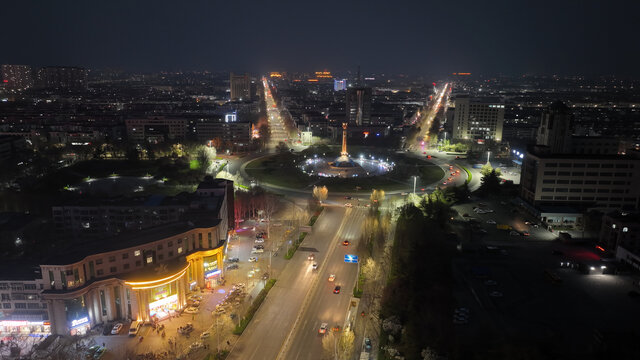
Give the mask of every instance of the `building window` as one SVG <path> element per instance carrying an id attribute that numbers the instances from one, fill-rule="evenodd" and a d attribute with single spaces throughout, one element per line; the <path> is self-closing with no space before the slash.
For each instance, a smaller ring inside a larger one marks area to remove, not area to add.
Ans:
<path id="1" fill-rule="evenodd" d="M 168 257 L 172 257 L 173 255 L 173 251 L 169 251 L 168 253 Z"/>
<path id="2" fill-rule="evenodd" d="M 17 309 L 25 309 L 27 308 L 26 303 L 15 303 L 14 306 Z"/>
<path id="3" fill-rule="evenodd" d="M 168 245 L 167 243 L 168 247 L 172 247 L 173 245 L 173 241 L 168 241 Z"/>
<path id="4" fill-rule="evenodd" d="M 134 252 L 134 256 L 136 256 L 136 257 L 141 255 L 141 251 L 139 250 L 135 250 Z"/>
<path id="5" fill-rule="evenodd" d="M 177 251 L 179 255 L 180 254 L 183 252 L 183 248 L 182 247 L 178 247 Z"/>
<path id="6" fill-rule="evenodd" d="M 123 253 L 122 255 L 122 259 L 128 259 L 128 253 Z"/>
<path id="7" fill-rule="evenodd" d="M 116 258 L 115 260 L 115 256 L 110 256 L 108 260 L 110 261 L 108 262 L 115 262 Z"/>
<path id="8" fill-rule="evenodd" d="M 95 263 L 97 264 L 95 265 L 98 265 L 102 264 L 102 259 L 96 259 Z"/>
<path id="9" fill-rule="evenodd" d="M 146 259 L 146 261 L 148 264 L 153 262 L 153 258 L 152 256 L 148 256 Z"/>
<path id="10" fill-rule="evenodd" d="M 114 273 L 118 270 L 117 269 L 116 267 L 110 267 L 110 273 Z"/>
<path id="11" fill-rule="evenodd" d="M 9 288 L 7 283 L 0 283 L 0 290 L 8 290 L 8 288 Z"/>
<path id="12" fill-rule="evenodd" d="M 97 276 L 102 276 L 104 273 L 102 269 L 98 269 L 97 272 Z"/>
<path id="13" fill-rule="evenodd" d="M 157 250 L 162 250 L 163 249 L 163 245 L 161 244 L 160 243 L 157 247 Z"/>
<path id="14" fill-rule="evenodd" d="M 4 303 L 2 304 L 4 309 L 11 309 L 11 303 Z"/>
<path id="15" fill-rule="evenodd" d="M 141 265 L 141 261 L 139 260 L 138 259 L 135 263 L 136 267 L 140 267 Z"/>
<path id="16" fill-rule="evenodd" d="M 158 257 L 159 260 L 163 260 L 164 258 L 163 254 L 159 254 Z"/>
<path id="17" fill-rule="evenodd" d="M 125 263 L 123 266 L 124 269 L 127 270 L 130 268 L 130 264 L 129 263 Z"/>
<path id="18" fill-rule="evenodd" d="M 1 293 L 1 300 L 4 301 L 11 301 L 11 299 L 10 294 L 3 293 L 2 295 Z"/>

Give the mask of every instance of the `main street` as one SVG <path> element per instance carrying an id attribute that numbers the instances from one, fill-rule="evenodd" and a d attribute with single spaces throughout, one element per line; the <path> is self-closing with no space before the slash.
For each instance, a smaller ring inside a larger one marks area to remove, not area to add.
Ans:
<path id="1" fill-rule="evenodd" d="M 288 138 L 285 125 L 280 114 L 280 110 L 277 106 L 271 92 L 270 84 L 266 78 L 262 78 L 265 95 L 264 97 L 266 104 L 268 121 L 270 134 L 270 139 L 268 147 L 269 149 L 273 149 L 281 142 L 285 142 Z"/>
<path id="2" fill-rule="evenodd" d="M 327 268 L 333 264 L 330 255 L 334 252 L 337 245 L 346 236 L 351 236 L 355 234 L 354 229 L 360 227 L 364 210 L 330 206 L 326 207 L 314 226 L 312 233 L 307 236 L 282 273 L 278 275 L 277 282 L 247 328 L 234 346 L 228 358 L 233 359 L 276 359 L 281 352 L 285 341 L 289 338 L 304 303 L 313 292 L 314 287 L 327 280 L 322 278 Z M 308 253 L 313 253 L 319 267 L 316 271 L 311 268 L 312 261 L 307 260 Z"/>
<path id="3" fill-rule="evenodd" d="M 322 323 L 327 323 L 330 328 L 338 325 L 341 332 L 346 326 L 346 318 L 356 280 L 358 265 L 354 263 L 344 263 L 345 255 L 356 253 L 355 248 L 359 240 L 366 212 L 365 208 L 354 208 L 346 225 L 331 243 L 327 257 L 326 264 L 318 269 L 318 276 L 310 295 L 307 306 L 303 309 L 297 325 L 292 331 L 291 337 L 284 348 L 280 358 L 285 359 L 317 359 L 323 357 L 322 335 L 318 333 Z M 334 288 L 339 285 L 341 289 L 339 294 L 334 294 Z M 332 282 L 328 280 L 331 274 L 335 275 L 335 280 Z M 347 247 L 341 243 L 347 239 L 350 243 Z M 338 331 L 335 336 L 336 340 L 340 334 Z"/>

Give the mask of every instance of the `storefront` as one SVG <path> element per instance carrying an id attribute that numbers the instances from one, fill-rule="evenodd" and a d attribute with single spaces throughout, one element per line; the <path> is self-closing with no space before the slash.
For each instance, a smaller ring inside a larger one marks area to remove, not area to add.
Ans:
<path id="1" fill-rule="evenodd" d="M 149 290 L 149 314 L 153 320 L 162 320 L 175 313 L 179 309 L 179 304 L 177 292 L 177 287 L 175 283 L 170 283 Z"/>
<path id="2" fill-rule="evenodd" d="M 204 257 L 203 260 L 204 278 L 205 282 L 205 286 L 207 289 L 211 289 L 219 285 L 219 281 L 221 278 L 221 269 L 218 268 L 217 256 L 213 255 L 215 256 Z"/>
<path id="3" fill-rule="evenodd" d="M 74 336 L 75 335 L 81 336 L 86 335 L 89 330 L 90 330 L 90 325 L 89 318 L 90 317 L 87 316 L 73 320 L 69 323 L 70 333 L 70 335 Z"/>
<path id="4" fill-rule="evenodd" d="M 9 334 L 30 335 L 49 335 L 51 332 L 50 322 L 38 321 L 14 320 L 5 320 L 0 322 L 0 334 L 4 334 L 9 335 Z"/>

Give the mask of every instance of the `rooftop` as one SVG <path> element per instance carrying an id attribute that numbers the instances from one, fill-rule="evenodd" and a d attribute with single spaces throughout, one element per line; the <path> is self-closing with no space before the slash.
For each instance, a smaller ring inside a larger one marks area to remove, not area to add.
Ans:
<path id="1" fill-rule="evenodd" d="M 182 221 L 158 226 L 138 231 L 125 233 L 117 236 L 105 239 L 91 239 L 78 244 L 74 244 L 47 259 L 43 263 L 49 265 L 62 265 L 71 264 L 80 261 L 86 257 L 92 255 L 125 249 L 142 245 L 151 242 L 163 239 L 183 233 L 192 229 L 214 227 L 220 223 L 222 219 L 201 217 L 186 221 Z"/>

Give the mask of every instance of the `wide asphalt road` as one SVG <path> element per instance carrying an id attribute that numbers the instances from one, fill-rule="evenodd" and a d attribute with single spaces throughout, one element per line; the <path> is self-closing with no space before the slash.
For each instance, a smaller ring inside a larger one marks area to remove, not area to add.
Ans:
<path id="1" fill-rule="evenodd" d="M 328 250 L 336 244 L 347 224 L 352 222 L 352 214 L 358 210 L 341 207 L 326 207 L 314 226 L 312 234 L 308 235 L 283 272 L 279 274 L 277 282 L 247 328 L 232 349 L 227 359 L 276 359 L 298 316 L 302 305 L 319 273 L 326 268 L 325 260 Z M 311 270 L 311 261 L 307 260 L 308 252 L 314 252 L 320 271 Z"/>
<path id="2" fill-rule="evenodd" d="M 328 323 L 330 328 L 336 325 L 342 330 L 345 326 L 345 321 L 356 280 L 358 265 L 353 263 L 344 263 L 345 254 L 355 254 L 355 247 L 360 238 L 362 227 L 367 209 L 363 208 L 354 208 L 344 227 L 330 247 L 326 264 L 318 269 L 319 278 L 312 291 L 308 304 L 301 315 L 300 319 L 285 350 L 285 356 L 280 357 L 284 359 L 318 359 L 323 358 L 322 336 L 318 331 L 322 323 Z M 339 295 L 333 292 L 336 285 L 340 285 L 341 289 Z M 336 274 L 334 282 L 328 281 L 330 274 Z M 345 240 L 349 240 L 350 244 L 346 247 L 341 243 Z"/>

